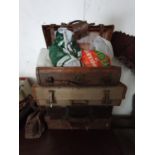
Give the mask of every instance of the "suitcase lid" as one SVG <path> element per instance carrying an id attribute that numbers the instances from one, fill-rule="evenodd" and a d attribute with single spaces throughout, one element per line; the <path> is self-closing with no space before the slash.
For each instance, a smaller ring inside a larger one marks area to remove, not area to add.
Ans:
<path id="1" fill-rule="evenodd" d="M 104 25 L 102 24 L 96 25 L 93 23 L 88 24 L 86 21 L 85 21 L 78 20 L 71 22 L 67 24 L 63 23 L 61 23 L 61 25 L 52 24 L 46 25 L 42 25 L 42 28 L 46 44 L 47 47 L 49 47 L 53 41 L 54 39 L 54 35 L 55 37 L 54 33 L 57 29 L 61 27 L 65 27 L 72 31 L 73 31 L 73 27 L 74 27 L 79 24 L 79 25 L 82 24 L 85 26 L 87 23 L 88 27 L 88 32 L 95 32 L 99 34 L 97 35 L 101 35 L 104 38 L 110 41 L 111 41 L 113 30 L 114 32 L 114 25 Z"/>

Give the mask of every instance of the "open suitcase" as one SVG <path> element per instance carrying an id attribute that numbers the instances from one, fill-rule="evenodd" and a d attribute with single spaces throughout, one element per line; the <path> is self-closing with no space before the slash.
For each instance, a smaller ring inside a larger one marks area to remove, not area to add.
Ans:
<path id="1" fill-rule="evenodd" d="M 81 67 L 37 67 L 36 70 L 37 78 L 39 85 L 43 86 L 47 86 L 60 85 L 60 86 L 67 85 L 73 85 L 77 86 L 77 85 L 81 86 L 86 85 L 86 86 L 91 85 L 107 85 L 107 86 L 111 85 L 115 85 L 119 84 L 121 73 L 121 67 L 111 66 L 107 68 L 101 67 L 97 68 Z M 93 33 L 93 34 L 97 36 L 99 35 L 104 38 L 110 41 L 112 37 L 112 34 L 114 29 L 114 25 L 108 25 L 106 26 L 102 24 L 98 25 L 94 25 L 93 23 L 89 24 L 86 23 L 88 22 L 82 21 L 74 21 L 67 24 L 57 25 L 53 24 L 49 25 L 43 25 L 42 27 L 44 36 L 46 43 L 47 48 L 52 44 L 55 38 L 55 32 L 58 28 L 63 27 L 65 27 L 72 31 L 76 34 L 75 37 L 76 38 L 80 37 L 86 33 L 89 34 Z M 82 33 L 78 33 L 79 30 Z"/>
<path id="2" fill-rule="evenodd" d="M 110 66 L 106 68 L 102 67 L 97 68 L 81 67 L 36 67 L 36 73 L 38 84 L 33 86 L 33 96 L 37 102 L 38 106 L 45 107 L 48 109 L 56 107 L 62 108 L 63 107 L 70 107 L 70 113 L 72 113 L 72 107 L 79 110 L 75 111 L 75 116 L 78 116 L 79 113 L 82 113 L 84 107 L 88 109 L 93 106 L 102 107 L 109 107 L 112 109 L 112 106 L 120 106 L 121 102 L 125 97 L 126 92 L 127 88 L 124 84 L 120 83 L 121 69 L 122 68 L 114 66 Z M 77 38 L 84 34 L 86 29 L 89 31 L 86 33 L 94 33 L 101 36 L 106 39 L 110 41 L 111 39 L 114 28 L 114 25 L 107 25 L 107 26 L 100 24 L 101 25 L 88 24 L 84 21 L 75 21 L 68 24 L 57 25 L 53 24 L 49 25 L 43 25 L 42 27 L 47 47 L 48 48 L 52 43 L 55 37 L 54 34 L 57 29 L 62 26 L 67 28 L 72 31 L 73 31 Z M 89 127 L 87 128 L 109 128 L 111 123 L 112 110 L 108 112 L 109 114 L 107 118 L 93 118 L 94 121 L 91 121 L 84 118 L 77 119 L 77 117 L 72 117 L 68 116 L 69 120 L 69 125 L 63 122 L 63 116 L 56 119 L 45 115 L 45 120 L 49 128 L 59 129 L 64 128 L 68 129 L 73 128 L 74 124 L 80 124 L 80 122 L 85 122 L 82 124 L 83 128 Z M 78 29 L 82 33 L 78 33 Z"/>

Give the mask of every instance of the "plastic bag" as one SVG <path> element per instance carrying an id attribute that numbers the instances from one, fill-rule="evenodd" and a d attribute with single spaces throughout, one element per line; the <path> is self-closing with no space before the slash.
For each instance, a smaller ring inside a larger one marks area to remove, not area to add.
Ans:
<path id="1" fill-rule="evenodd" d="M 110 66 L 110 58 L 106 55 L 104 53 L 97 51 L 91 50 L 85 51 L 87 50 L 82 50 L 82 54 L 81 61 L 83 65 L 83 66 L 90 67 L 100 67 L 104 66 L 105 67 Z"/>
<path id="2" fill-rule="evenodd" d="M 93 44 L 93 46 L 95 50 L 103 52 L 104 54 L 108 56 L 112 59 L 114 55 L 113 53 L 113 49 L 111 44 L 110 41 L 107 40 L 99 36 L 98 36 L 94 39 Z"/>
<path id="3" fill-rule="evenodd" d="M 110 57 L 110 59 L 112 59 L 114 55 L 113 49 L 110 41 L 107 40 L 100 36 L 95 35 L 97 34 L 90 33 L 88 36 L 84 37 L 79 40 L 78 41 L 79 44 L 82 49 L 87 50 L 96 50 L 101 52 Z"/>
<path id="4" fill-rule="evenodd" d="M 81 52 L 79 47 L 75 40 L 72 40 L 72 37 L 73 33 L 65 28 L 59 28 L 57 32 L 56 33 L 56 38 L 53 43 L 49 48 L 49 56 L 51 60 L 53 65 L 56 66 L 81 66 L 79 59 L 81 56 Z"/>
<path id="5" fill-rule="evenodd" d="M 42 48 L 38 57 L 37 63 L 37 67 L 52 67 L 53 65 L 51 62 L 50 58 L 49 57 L 49 50 L 45 48 Z"/>
<path id="6" fill-rule="evenodd" d="M 95 51 L 95 52 L 100 60 L 100 61 L 102 65 L 102 66 L 107 67 L 111 65 L 111 61 L 109 57 L 110 56 L 108 56 L 102 52 L 98 51 Z"/>

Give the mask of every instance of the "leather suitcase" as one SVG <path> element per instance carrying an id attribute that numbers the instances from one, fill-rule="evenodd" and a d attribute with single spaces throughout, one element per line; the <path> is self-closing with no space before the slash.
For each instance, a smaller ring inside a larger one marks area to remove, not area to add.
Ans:
<path id="1" fill-rule="evenodd" d="M 51 109 L 52 108 L 46 108 L 45 113 L 44 119 L 47 125 L 48 129 L 109 129 L 111 126 L 112 107 L 113 106 L 73 106 L 63 107 L 55 106 Z"/>
<path id="2" fill-rule="evenodd" d="M 79 87 L 69 86 L 64 87 L 60 86 L 42 87 L 38 85 L 33 85 L 32 90 L 33 96 L 39 106 L 51 107 L 55 105 L 61 106 L 80 105 L 105 105 L 117 106 L 121 104 L 121 100 L 125 98 L 126 91 L 127 89 L 125 85 L 121 83 L 117 84 L 119 85 L 113 86 L 108 86 L 104 87 L 100 86 L 94 86 L 84 87 L 86 86 Z"/>
<path id="3" fill-rule="evenodd" d="M 39 85 L 44 86 L 57 86 L 62 85 L 60 86 L 72 85 L 70 86 L 79 85 L 83 85 L 87 86 L 88 85 L 95 86 L 100 85 L 104 86 L 111 85 L 116 85 L 119 83 L 121 74 L 121 67 L 111 66 L 110 67 L 104 68 L 103 67 L 99 68 L 75 67 L 40 67 L 36 68 L 36 72 L 37 78 Z M 81 21 L 77 20 L 78 21 L 74 21 L 67 24 L 62 23 L 61 25 L 52 24 L 50 25 L 43 25 L 42 28 L 47 48 L 51 45 L 55 38 L 55 31 L 62 26 L 67 28 L 72 31 L 76 34 L 76 38 L 81 35 L 85 33 L 87 34 L 92 33 L 96 35 L 99 35 L 110 41 L 112 37 L 112 34 L 114 29 L 114 25 L 102 25 L 104 24 L 94 25 L 93 23 L 89 24 L 85 21 Z"/>
<path id="4" fill-rule="evenodd" d="M 120 67 L 112 66 L 111 67 L 105 68 L 96 68 L 78 67 L 38 67 L 36 70 L 37 74 L 37 78 L 39 85 L 44 86 L 69 86 L 67 85 L 76 86 L 90 86 L 88 85 L 95 86 L 100 85 L 104 86 L 111 85 L 116 85 L 119 83 L 121 74 L 121 69 Z"/>

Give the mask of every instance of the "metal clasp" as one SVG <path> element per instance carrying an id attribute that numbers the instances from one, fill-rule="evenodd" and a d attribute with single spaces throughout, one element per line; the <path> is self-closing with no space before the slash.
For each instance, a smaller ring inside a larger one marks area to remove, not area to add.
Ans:
<path id="1" fill-rule="evenodd" d="M 52 109 L 52 105 L 55 104 L 56 104 L 55 95 L 55 91 L 53 90 L 49 90 L 49 104 Z"/>

